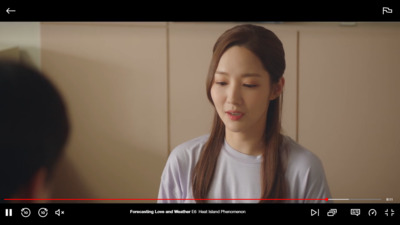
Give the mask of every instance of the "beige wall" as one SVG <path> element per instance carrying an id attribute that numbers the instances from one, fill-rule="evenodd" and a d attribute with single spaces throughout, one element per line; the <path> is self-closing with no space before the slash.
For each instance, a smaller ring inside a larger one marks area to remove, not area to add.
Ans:
<path id="1" fill-rule="evenodd" d="M 42 69 L 49 74 L 64 94 L 69 108 L 72 121 L 72 135 L 59 171 L 55 185 L 54 198 L 157 198 L 159 181 L 166 157 L 167 147 L 167 69 L 166 23 L 152 25 L 129 23 L 112 24 L 104 23 L 42 23 L 41 28 L 42 42 Z"/>
<path id="2" fill-rule="evenodd" d="M 355 27 L 350 29 L 344 28 L 338 28 L 305 30 L 300 33 L 299 46 L 300 50 L 299 93 L 299 142 L 318 154 L 323 161 L 331 190 L 335 198 L 379 198 L 383 200 L 393 197 L 396 202 L 400 202 L 400 180 L 398 174 L 400 170 L 400 103 L 400 66 L 399 62 L 400 52 L 400 27 L 393 28 L 381 26 L 373 28 Z"/>
<path id="3" fill-rule="evenodd" d="M 0 51 L 18 48 L 20 53 L 10 52 L 5 57 L 9 58 L 10 56 L 15 59 L 21 60 L 23 62 L 36 67 L 40 68 L 40 22 L 0 22 Z"/>
<path id="4" fill-rule="evenodd" d="M 33 61 L 41 65 L 65 96 L 70 113 L 73 128 L 70 141 L 56 174 L 54 198 L 156 198 L 161 174 L 169 151 L 182 142 L 209 132 L 213 110 L 205 95 L 205 80 L 213 44 L 221 33 L 237 23 L 41 23 L 39 30 L 36 23 L 23 24 L 26 33 L 13 32 L 16 37 L 26 41 L 12 43 L 0 38 L 0 49 L 25 45 L 18 44 L 32 41 L 37 44 L 26 44 L 33 51 Z M 320 157 L 324 165 L 333 198 L 393 198 L 395 202 L 400 202 L 400 180 L 396 174 L 400 169 L 399 119 L 400 109 L 396 100 L 400 97 L 398 74 L 400 70 L 397 62 L 400 54 L 399 40 L 400 23 L 359 23 L 355 26 L 345 27 L 335 23 L 289 23 L 277 24 L 259 23 L 275 32 L 283 42 L 286 52 L 287 68 L 284 75 L 286 79 L 283 113 L 283 127 L 286 133 Z M 10 27 L 0 23 L 0 31 Z M 9 36 L 7 40 L 19 40 Z"/>

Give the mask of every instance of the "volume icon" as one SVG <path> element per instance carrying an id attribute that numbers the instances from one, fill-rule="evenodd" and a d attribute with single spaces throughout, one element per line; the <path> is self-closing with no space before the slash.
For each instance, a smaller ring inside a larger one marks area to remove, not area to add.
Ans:
<path id="1" fill-rule="evenodd" d="M 5 216 L 8 217 L 12 217 L 12 209 L 5 209 Z"/>

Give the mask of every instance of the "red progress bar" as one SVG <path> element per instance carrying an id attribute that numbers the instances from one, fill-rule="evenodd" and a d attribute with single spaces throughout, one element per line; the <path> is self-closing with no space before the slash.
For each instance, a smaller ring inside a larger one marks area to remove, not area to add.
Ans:
<path id="1" fill-rule="evenodd" d="M 177 201 L 192 200 L 190 201 L 202 200 L 209 201 L 234 200 L 241 201 L 239 200 L 248 201 L 262 201 L 260 200 L 267 201 L 328 201 L 329 199 L 330 198 L 316 199 L 133 199 L 123 198 L 117 199 L 109 198 L 99 199 L 101 198 L 95 199 L 92 198 L 88 199 L 77 199 L 69 198 L 49 199 L 32 199 L 12 198 L 7 198 L 3 200 L 10 201 L 147 201 L 168 200 Z"/>

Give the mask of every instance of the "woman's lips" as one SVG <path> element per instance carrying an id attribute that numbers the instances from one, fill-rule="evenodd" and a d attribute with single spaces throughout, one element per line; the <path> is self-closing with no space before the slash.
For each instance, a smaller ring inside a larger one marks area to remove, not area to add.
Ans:
<path id="1" fill-rule="evenodd" d="M 236 121 L 240 119 L 241 119 L 244 114 L 245 113 L 243 113 L 239 111 L 226 111 L 226 112 L 228 116 L 231 120 Z"/>

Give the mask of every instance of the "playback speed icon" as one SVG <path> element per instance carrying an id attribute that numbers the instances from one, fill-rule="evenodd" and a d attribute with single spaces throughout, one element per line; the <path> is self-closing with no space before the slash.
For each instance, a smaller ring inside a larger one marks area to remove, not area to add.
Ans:
<path id="1" fill-rule="evenodd" d="M 368 211 L 368 215 L 371 216 L 377 216 L 377 210 L 373 209 L 371 209 Z"/>

